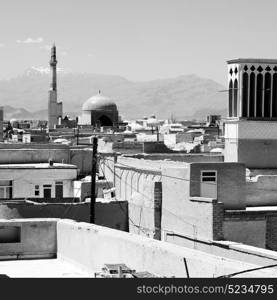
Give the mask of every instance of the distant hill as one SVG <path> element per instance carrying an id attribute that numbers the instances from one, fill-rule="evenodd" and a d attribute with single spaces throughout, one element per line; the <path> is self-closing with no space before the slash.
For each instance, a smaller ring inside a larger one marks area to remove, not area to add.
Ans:
<path id="1" fill-rule="evenodd" d="M 133 82 L 119 76 L 92 74 L 86 74 L 67 72 L 62 71 L 58 75 L 58 96 L 59 100 L 63 101 L 64 108 L 64 112 L 76 116 L 80 115 L 82 104 L 90 97 L 96 94 L 100 89 L 103 94 L 112 98 L 117 104 L 120 114 L 126 119 L 137 118 L 154 114 L 159 118 L 168 118 L 172 115 L 176 118 L 188 118 L 196 115 L 201 118 L 209 113 L 225 112 L 227 97 L 226 93 L 218 93 L 219 89 L 224 91 L 225 87 L 214 81 L 209 79 L 201 78 L 195 75 L 185 75 L 174 78 L 161 79 L 144 82 Z M 20 76 L 7 80 L 0 80 L 0 105 L 5 106 L 5 119 L 13 118 L 36 119 L 47 119 L 47 113 L 48 90 L 50 85 L 50 74 L 43 69 L 35 68 L 31 68 Z"/>

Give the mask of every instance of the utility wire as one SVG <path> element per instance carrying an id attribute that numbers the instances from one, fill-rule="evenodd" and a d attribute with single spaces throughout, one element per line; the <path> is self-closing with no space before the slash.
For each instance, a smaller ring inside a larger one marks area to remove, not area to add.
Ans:
<path id="1" fill-rule="evenodd" d="M 193 229 L 197 231 L 196 225 L 194 224 L 183 220 L 183 218 L 182 218 L 171 211 L 167 209 L 163 208 L 164 211 L 166 211 L 178 219 L 182 222 L 187 225 L 189 225 L 193 227 Z M 146 198 L 146 202 L 147 201 L 152 204 L 153 204 L 154 201 L 147 195 L 137 190 L 136 191 L 136 192 L 145 198 Z M 133 188 L 130 184 L 121 178 L 115 173 L 106 165 L 113 173 L 113 175 L 117 177 L 124 182 L 124 183 L 132 188 Z M 154 208 L 152 208 L 145 206 L 142 205 L 143 207 L 154 210 Z M 205 229 L 205 227 L 199 226 L 197 227 L 202 227 L 200 228 Z M 197 235 L 197 232 L 196 233 Z"/>
<path id="2" fill-rule="evenodd" d="M 110 186 L 109 182 L 106 177 L 105 173 L 100 163 L 99 162 L 99 166 L 102 171 L 103 175 L 106 180 L 107 186 L 108 184 L 109 189 L 110 189 L 114 188 Z M 140 229 L 141 229 L 143 228 L 139 226 L 135 224 L 135 223 L 129 216 L 128 211 L 127 214 L 129 220 L 133 225 L 134 226 Z M 122 211 L 125 216 L 126 214 L 126 212 L 121 205 L 120 199 L 119 201 L 115 196 L 115 200 L 119 203 L 119 206 Z M 143 230 L 142 231 L 147 235 L 149 234 Z"/>
<path id="3" fill-rule="evenodd" d="M 162 176 L 161 177 L 174 179 L 189 182 L 193 182 L 200 183 L 200 179 L 199 181 L 191 179 L 192 180 L 179 177 L 162 174 L 158 174 L 158 176 Z M 253 190 L 270 191 L 276 191 L 277 193 L 277 189 L 269 188 L 267 188 L 269 189 L 263 188 L 254 187 L 250 189 Z M 133 166 L 124 164 L 119 162 L 116 162 L 115 165 L 120 165 L 128 168 L 132 168 L 138 170 L 139 170 L 138 167 Z M 205 185 L 206 184 L 214 185 L 215 184 L 207 181 L 205 181 Z M 114 163 L 114 161 L 110 159 L 105 158 L 105 160 L 109 161 Z M 157 169 L 157 173 L 162 171 L 160 170 L 160 168 L 158 171 Z M 255 176 L 253 176 L 249 178 L 257 177 Z M 202 170 L 205 171 L 210 171 L 208 170 Z M 274 175 L 269 174 L 269 175 L 274 176 Z M 249 181 L 250 183 L 254 181 Z M 277 173 L 275 176 L 277 177 Z M 117 173 L 116 176 L 118 176 Z M 111 168 L 110 170 L 112 171 Z M 256 175 L 258 176 L 260 175 Z M 262 174 L 261 176 L 263 176 Z"/>
<path id="4" fill-rule="evenodd" d="M 225 275 L 220 276 L 216 278 L 230 278 L 240 274 L 256 271 L 265 269 L 270 268 L 277 267 L 277 264 L 272 264 L 274 265 L 269 265 L 255 268 L 247 269 L 237 272 Z M 189 224 L 194 226 L 194 230 L 195 229 L 195 225 L 193 224 L 187 223 Z M 140 228 L 142 228 L 141 226 L 137 226 L 138 225 L 132 224 L 134 225 Z M 102 171 L 104 175 L 104 172 L 102 166 L 101 167 Z M 124 182 L 127 184 L 125 180 Z M 147 196 L 145 195 L 141 194 L 144 196 Z M 174 216 L 178 217 L 177 215 Z M 139 192 L 138 192 L 138 193 L 142 194 Z M 175 234 L 174 231 L 173 234 Z M 105 175 L 104 176 L 106 179 Z M 188 222 L 184 222 L 186 223 Z M 104 163 L 105 165 L 105 162 Z M 153 203 L 153 200 L 152 201 Z"/>
<path id="5" fill-rule="evenodd" d="M 247 269 L 246 269 L 242 271 L 237 272 L 225 275 L 223 275 L 216 278 L 230 278 L 240 274 L 251 272 L 259 270 L 261 270 L 269 268 L 277 267 L 277 264 L 272 264 L 274 265 L 269 265 L 255 268 Z"/>

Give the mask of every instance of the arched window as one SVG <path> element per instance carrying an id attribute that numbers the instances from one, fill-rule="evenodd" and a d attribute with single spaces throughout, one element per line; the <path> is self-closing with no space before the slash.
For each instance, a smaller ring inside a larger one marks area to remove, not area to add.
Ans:
<path id="1" fill-rule="evenodd" d="M 265 75 L 264 93 L 264 117 L 269 118 L 270 116 L 270 107 L 271 103 L 270 99 L 271 93 L 271 75 L 268 71 Z"/>
<path id="2" fill-rule="evenodd" d="M 248 75 L 245 71 L 245 73 L 243 73 L 242 88 L 242 117 L 247 117 L 248 95 Z"/>
<path id="3" fill-rule="evenodd" d="M 229 117 L 232 117 L 233 115 L 233 84 L 232 80 L 230 80 L 229 85 Z"/>
<path id="4" fill-rule="evenodd" d="M 257 75 L 257 79 L 256 96 L 256 117 L 262 117 L 262 107 L 263 89 L 263 76 L 261 73 Z"/>
<path id="5" fill-rule="evenodd" d="M 238 92 L 238 83 L 237 79 L 235 79 L 234 84 L 234 116 L 237 117 L 238 115 L 238 105 L 237 100 L 238 96 L 237 98 Z"/>
<path id="6" fill-rule="evenodd" d="M 250 77 L 250 83 L 249 100 L 250 104 L 249 105 L 249 117 L 254 117 L 255 115 L 255 73 L 253 72 L 251 72 Z"/>
<path id="7" fill-rule="evenodd" d="M 277 73 L 274 73 L 273 77 L 273 81 L 272 86 L 273 86 L 272 97 L 272 117 L 277 117 Z"/>

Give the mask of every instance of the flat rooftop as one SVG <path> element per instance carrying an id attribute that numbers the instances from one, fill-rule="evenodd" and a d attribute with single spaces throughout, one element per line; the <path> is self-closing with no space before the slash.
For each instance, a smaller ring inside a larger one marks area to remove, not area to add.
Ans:
<path id="1" fill-rule="evenodd" d="M 56 164 L 55 161 L 53 165 L 49 165 L 49 163 L 45 163 L 21 164 L 0 164 L 0 169 L 77 169 L 77 166 L 71 164 L 67 164 L 57 163 Z"/>
<path id="2" fill-rule="evenodd" d="M 228 64 L 237 63 L 258 63 L 273 64 L 277 64 L 277 59 L 272 59 L 256 58 L 238 58 L 236 59 L 228 60 L 227 62 Z"/>
<path id="3" fill-rule="evenodd" d="M 233 242 L 229 246 L 232 253 L 238 251 L 238 259 L 220 256 L 195 249 L 179 246 L 163 241 L 159 241 L 133 234 L 92 224 L 63 219 L 37 219 L 24 219 L 0 220 L 0 278 L 5 276 L 12 277 L 39 278 L 83 277 L 92 278 L 106 266 L 123 264 L 132 270 L 149 274 L 159 277 L 208 277 L 218 277 L 236 273 L 240 277 L 277 277 L 277 271 L 276 267 L 277 256 L 276 252 Z"/>
<path id="4" fill-rule="evenodd" d="M 88 273 L 81 270 L 75 265 L 63 260 L 59 259 L 34 259 L 32 260 L 16 260 L 0 261 L 0 275 L 5 275 L 12 278 L 62 278 L 67 277 L 71 278 L 82 277 L 82 278 L 89 277 L 94 277 L 94 272 Z"/>

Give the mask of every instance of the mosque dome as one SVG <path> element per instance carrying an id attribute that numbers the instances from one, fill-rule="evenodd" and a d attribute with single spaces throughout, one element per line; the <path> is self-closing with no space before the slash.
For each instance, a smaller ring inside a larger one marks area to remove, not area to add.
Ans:
<path id="1" fill-rule="evenodd" d="M 82 109 L 82 115 L 79 124 L 84 125 L 91 125 L 97 127 L 118 127 L 119 117 L 118 110 L 116 104 L 108 97 L 103 96 L 100 92 L 98 94 L 90 98 L 83 104 Z"/>
<path id="2" fill-rule="evenodd" d="M 82 109 L 84 111 L 117 111 L 117 107 L 115 103 L 108 97 L 102 95 L 99 90 L 99 93 L 96 95 L 91 97 L 83 104 Z"/>

